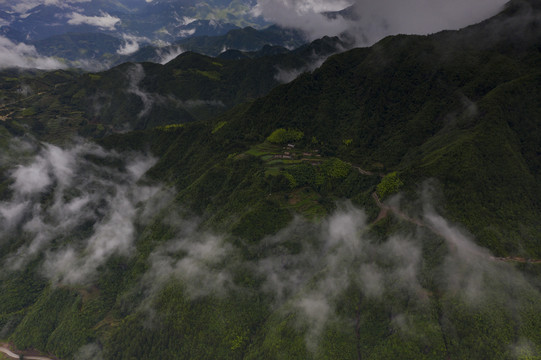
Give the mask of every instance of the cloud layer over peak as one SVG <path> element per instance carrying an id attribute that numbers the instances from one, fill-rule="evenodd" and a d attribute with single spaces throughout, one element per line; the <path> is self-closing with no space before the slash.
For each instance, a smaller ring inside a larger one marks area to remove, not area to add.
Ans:
<path id="1" fill-rule="evenodd" d="M 347 33 L 356 39 L 358 45 L 370 45 L 388 35 L 399 34 L 427 34 L 447 29 L 458 29 L 485 19 L 497 13 L 508 0 L 481 0 L 473 2 L 466 0 L 456 0 L 451 2 L 443 0 L 409 0 L 405 1 L 395 0 L 357 0 L 349 2 L 338 2 L 320 0 L 316 1 L 304 0 L 259 0 L 255 10 L 257 14 L 261 14 L 268 20 L 286 27 L 298 28 L 304 31 L 310 39 L 318 38 L 324 35 L 335 36 L 343 33 Z M 326 16 L 323 12 L 343 9 L 349 5 L 353 6 L 348 16 Z"/>

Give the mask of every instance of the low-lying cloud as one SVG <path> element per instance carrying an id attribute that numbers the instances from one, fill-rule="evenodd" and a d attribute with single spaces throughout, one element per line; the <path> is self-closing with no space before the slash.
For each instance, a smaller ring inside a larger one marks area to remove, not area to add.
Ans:
<path id="1" fill-rule="evenodd" d="M 144 277 L 148 296 L 157 293 L 170 281 L 180 281 L 193 299 L 202 296 L 223 296 L 232 291 L 243 291 L 234 281 L 236 268 L 248 269 L 261 280 L 260 291 L 264 292 L 276 311 L 291 315 L 305 336 L 307 349 L 316 353 L 322 335 L 331 321 L 336 323 L 341 317 L 338 310 L 340 301 L 347 292 L 357 288 L 359 301 L 385 303 L 397 297 L 406 299 L 403 305 L 395 299 L 391 324 L 396 329 L 421 336 L 425 330 L 417 326 L 407 307 L 425 308 L 430 306 L 430 297 L 437 291 L 445 297 L 455 298 L 474 309 L 479 305 L 487 304 L 497 296 L 499 307 L 509 303 L 509 312 L 519 301 L 514 294 L 526 294 L 541 300 L 541 295 L 520 272 L 504 262 L 493 257 L 489 251 L 475 244 L 472 236 L 462 229 L 449 223 L 428 204 L 412 224 L 412 228 L 389 236 L 385 239 L 376 239 L 370 231 L 370 225 L 364 212 L 349 203 L 343 203 L 326 219 L 317 224 L 298 218 L 274 235 L 263 238 L 258 246 L 261 257 L 257 260 L 242 260 L 240 249 L 226 241 L 227 237 L 198 230 L 199 223 L 182 221 L 174 215 L 166 221 L 179 232 L 169 242 L 155 250 L 149 257 L 149 270 Z M 438 244 L 446 249 L 441 261 L 428 271 L 424 252 L 427 242 Z M 427 287 L 426 271 L 436 274 L 435 283 Z M 442 311 L 454 311 L 443 307 Z M 362 322 L 362 313 L 357 320 Z"/>
<path id="2" fill-rule="evenodd" d="M 12 170 L 11 199 L 0 203 L 0 221 L 2 238 L 23 237 L 27 242 L 8 256 L 4 266 L 12 270 L 18 270 L 44 252 L 43 275 L 55 282 L 69 284 L 91 282 L 97 268 L 102 265 L 113 255 L 128 256 L 132 253 L 136 232 L 135 227 L 138 222 L 144 223 L 144 218 L 150 216 L 164 204 L 162 195 L 164 190 L 159 186 L 138 185 L 138 181 L 155 162 L 154 158 L 139 154 L 121 154 L 106 151 L 96 145 L 83 142 L 64 149 L 45 143 L 37 155 Z M 55 251 L 49 248 L 53 242 Z"/>
<path id="3" fill-rule="evenodd" d="M 120 23 L 120 19 L 118 17 L 112 16 L 106 13 L 101 13 L 101 16 L 87 16 L 76 12 L 72 12 L 68 17 L 68 24 L 73 25 L 82 25 L 84 24 L 98 27 L 100 29 L 113 31 L 117 28 L 115 27 Z"/>
<path id="4" fill-rule="evenodd" d="M 155 61 L 163 65 L 169 62 L 177 57 L 181 54 L 185 52 L 185 51 L 182 47 L 178 46 L 166 46 L 168 47 L 164 47 L 157 49 L 157 58 Z"/>
<path id="5" fill-rule="evenodd" d="M 126 73 L 128 84 L 127 92 L 136 95 L 141 100 L 143 107 L 138 114 L 139 118 L 149 115 L 155 105 L 160 105 L 169 104 L 175 107 L 182 107 L 187 109 L 191 109 L 202 106 L 224 107 L 225 106 L 222 101 L 214 100 L 207 100 L 195 99 L 181 100 L 172 95 L 173 94 L 164 95 L 156 93 L 151 93 L 144 89 L 141 84 L 146 75 L 143 66 L 137 63 L 132 65 Z"/>
<path id="6" fill-rule="evenodd" d="M 188 232 L 183 232 L 170 241 L 153 252 L 149 258 L 151 266 L 149 271 L 145 276 L 143 282 L 150 285 L 150 294 L 156 293 L 170 280 L 182 281 L 189 296 L 193 298 L 210 295 L 223 296 L 233 287 L 233 278 L 231 272 L 222 270 L 226 263 L 234 257 L 235 251 L 233 247 L 224 241 L 224 237 L 207 232 L 198 231 Z M 188 224 L 188 228 L 193 227 Z"/>
<path id="7" fill-rule="evenodd" d="M 343 321 L 351 327 L 351 320 L 339 311 L 341 301 L 348 292 L 355 291 L 361 310 L 364 301 L 391 307 L 390 325 L 396 330 L 423 336 L 424 329 L 413 320 L 416 311 L 434 306 L 431 298 L 437 295 L 443 317 L 453 318 L 451 304 L 459 302 L 473 311 L 485 303 L 511 313 L 531 299 L 541 300 L 541 295 L 520 272 L 475 243 L 473 237 L 466 231 L 444 219 L 426 199 L 416 215 L 405 216 L 406 211 L 390 211 L 407 223 L 404 229 L 384 237 L 374 235 L 365 212 L 348 202 L 336 204 L 338 209 L 317 224 L 297 216 L 286 228 L 249 245 L 229 235 L 203 228 L 201 219 L 188 218 L 183 211 L 171 205 L 172 195 L 161 186 L 141 183 L 141 179 L 156 159 L 140 154 L 118 154 L 89 143 L 82 142 L 63 149 L 46 143 L 32 156 L 11 171 L 10 198 L 0 202 L 0 240 L 11 241 L 15 238 L 24 240 L 24 244 L 3 258 L 4 270 L 14 271 L 43 255 L 40 269 L 43 275 L 54 283 L 70 285 L 89 285 L 94 282 L 99 268 L 114 256 L 130 257 L 135 255 L 135 240 L 154 235 L 139 231 L 152 223 L 151 229 L 163 226 L 159 243 L 146 259 L 147 269 L 134 289 L 142 303 L 140 309 L 152 312 L 154 296 L 173 281 L 182 284 L 185 294 L 192 299 L 209 296 L 226 297 L 233 292 L 261 290 L 273 310 L 292 319 L 305 337 L 307 350 L 317 351 L 322 336 L 331 322 Z M 258 289 L 248 289 L 235 281 L 242 270 L 257 279 Z M 509 346 L 519 351 L 529 346 L 529 339 L 524 338 Z M 34 148 L 19 142 L 14 145 L 26 154 Z M 258 255 L 257 259 L 244 257 L 245 246 Z M 391 209 L 400 209 L 400 198 L 390 199 Z M 100 350 L 93 347 L 80 350 L 85 354 Z M 365 316 L 360 313 L 357 320 L 360 327 Z"/>
<path id="8" fill-rule="evenodd" d="M 66 68 L 66 65 L 52 57 L 41 56 L 34 46 L 21 43 L 15 43 L 5 37 L 0 36 L 0 68 L 31 68 L 47 70 Z"/>
<path id="9" fill-rule="evenodd" d="M 130 35 L 124 34 L 123 36 L 124 44 L 116 51 L 120 55 L 129 55 L 134 53 L 139 50 L 140 46 L 139 43 L 141 39 L 138 37 Z"/>
<path id="10" fill-rule="evenodd" d="M 153 96 L 141 88 L 140 84 L 145 77 L 145 72 L 143 66 L 140 64 L 134 64 L 127 73 L 127 77 L 129 82 L 128 92 L 138 96 L 143 104 L 143 109 L 139 112 L 138 117 L 142 117 L 148 115 L 152 109 L 155 102 L 155 100 Z"/>
<path id="11" fill-rule="evenodd" d="M 263 240 L 270 248 L 274 248 L 276 253 L 261 260 L 254 264 L 254 270 L 265 278 L 263 288 L 281 307 L 285 304 L 297 314 L 301 326 L 307 328 L 306 340 L 308 349 L 316 351 L 319 338 L 329 320 L 337 317 L 336 308 L 338 299 L 352 286 L 358 287 L 366 298 L 379 299 L 387 292 L 399 289 L 407 293 L 417 294 L 421 292 L 422 287 L 419 282 L 419 270 L 421 263 L 421 243 L 410 235 L 394 235 L 382 243 L 375 243 L 367 231 L 369 226 L 364 212 L 348 203 L 344 203 L 338 210 L 319 225 L 314 225 L 299 219 L 295 220 L 289 227 Z M 296 254 L 283 253 L 286 244 L 300 234 L 305 239 L 313 239 L 302 243 L 303 250 Z"/>
<path id="12" fill-rule="evenodd" d="M 319 57 L 314 56 L 312 60 L 306 65 L 299 68 L 287 69 L 288 68 L 277 67 L 275 77 L 274 75 L 275 80 L 281 83 L 288 83 L 296 79 L 300 75 L 307 72 L 311 72 L 315 70 L 321 66 L 329 56 Z"/>

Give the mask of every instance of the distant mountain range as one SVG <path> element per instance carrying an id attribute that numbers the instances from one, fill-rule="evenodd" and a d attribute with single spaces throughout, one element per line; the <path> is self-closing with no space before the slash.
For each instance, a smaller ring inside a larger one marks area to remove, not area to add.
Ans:
<path id="1" fill-rule="evenodd" d="M 23 3 L 8 1 L 0 4 L 0 35 L 12 42 L 11 51 L 19 42 L 35 47 L 38 56 L 48 57 L 64 63 L 68 67 L 76 67 L 94 70 L 108 68 L 126 61 L 148 61 L 164 63 L 184 51 L 192 51 L 212 56 L 216 56 L 229 49 L 244 51 L 259 51 L 264 45 L 279 46 L 294 49 L 305 43 L 304 35 L 298 31 L 268 25 L 262 18 L 254 17 L 250 10 L 256 4 L 251 0 L 195 2 L 191 1 L 103 1 L 94 0 L 87 2 L 69 2 L 25 7 Z"/>
<path id="2" fill-rule="evenodd" d="M 240 29 L 235 27 L 223 35 L 210 35 L 198 36 L 199 31 L 193 36 L 165 46 L 154 46 L 147 43 L 139 45 L 137 39 L 121 38 L 102 33 L 70 33 L 55 35 L 45 39 L 30 42 L 41 56 L 51 57 L 62 61 L 69 67 L 81 68 L 94 71 L 103 70 L 127 61 L 138 62 L 152 62 L 164 64 L 185 51 L 191 51 L 210 56 L 217 56 L 228 50 L 235 50 L 243 52 L 258 52 L 265 46 L 280 47 L 284 48 L 286 52 L 297 48 L 304 44 L 305 40 L 300 32 L 290 29 L 285 29 L 275 26 L 271 26 L 264 29 L 258 30 L 251 27 Z M 209 33 L 209 24 L 213 21 L 196 21 L 200 24 L 206 24 L 207 30 L 202 30 L 203 33 Z"/>
<path id="3" fill-rule="evenodd" d="M 250 27 L 232 30 L 223 35 L 215 36 L 195 36 L 178 41 L 175 44 L 164 47 L 147 46 L 122 60 L 137 61 L 147 61 L 160 62 L 159 59 L 163 59 L 163 54 L 173 53 L 180 50 L 185 51 L 191 51 L 210 56 L 217 56 L 229 50 L 235 50 L 247 52 L 252 52 L 261 50 L 265 46 L 278 46 L 291 50 L 295 49 L 306 43 L 301 32 L 291 29 L 284 29 L 274 25 L 261 30 Z"/>
<path id="4" fill-rule="evenodd" d="M 0 25 L 4 26 L 3 34 L 11 34 L 13 40 L 35 41 L 66 33 L 101 32 L 118 36 L 122 34 L 144 38 L 148 41 L 165 41 L 169 42 L 193 35 L 213 35 L 222 34 L 235 27 L 255 26 L 260 27 L 268 24 L 261 18 L 253 17 L 251 10 L 256 3 L 252 0 L 216 1 L 199 2 L 195 1 L 136 1 L 132 0 L 114 1 L 93 0 L 82 2 L 75 1 L 53 2 L 32 6 L 33 2 L 24 2 L 7 1 L 0 4 Z M 199 23 L 195 20 L 214 20 L 211 22 Z"/>

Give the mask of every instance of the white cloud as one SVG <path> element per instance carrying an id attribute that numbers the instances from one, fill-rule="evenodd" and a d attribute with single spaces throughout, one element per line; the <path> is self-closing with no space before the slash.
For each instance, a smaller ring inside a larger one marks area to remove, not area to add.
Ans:
<path id="1" fill-rule="evenodd" d="M 152 218 L 167 201 L 168 197 L 162 195 L 161 186 L 147 186 L 136 184 L 156 160 L 152 157 L 133 154 L 117 154 L 88 143 L 82 143 L 65 149 L 50 145 L 44 144 L 37 154 L 24 165 L 20 165 L 12 171 L 12 198 L 0 203 L 0 238 L 21 237 L 28 238 L 27 242 L 9 255 L 5 265 L 9 269 L 20 269 L 38 254 L 44 251 L 52 241 L 68 236 L 73 236 L 69 244 L 47 251 L 43 267 L 44 275 L 54 281 L 69 284 L 90 282 L 98 267 L 102 265 L 113 255 L 126 256 L 131 254 L 136 233 L 136 225 Z M 97 164 L 87 158 L 112 160 L 116 165 Z M 45 195 L 51 200 L 44 204 L 40 201 Z M 91 226 L 90 231 L 80 231 Z"/>
<path id="2" fill-rule="evenodd" d="M 191 29 L 187 29 L 179 30 L 177 36 L 182 38 L 189 37 L 195 34 L 196 30 L 197 29 L 193 28 Z"/>
<path id="3" fill-rule="evenodd" d="M 139 118 L 148 115 L 152 108 L 154 104 L 155 100 L 152 95 L 147 92 L 139 86 L 142 81 L 146 76 L 144 70 L 143 66 L 140 64 L 134 64 L 126 74 L 129 80 L 129 84 L 128 93 L 132 93 L 140 98 L 143 104 L 143 108 L 138 115 Z"/>
<path id="4" fill-rule="evenodd" d="M 185 50 L 179 46 L 169 46 L 165 48 L 161 48 L 157 50 L 158 62 L 159 63 L 163 65 L 169 62 L 177 57 L 184 52 L 185 52 Z"/>
<path id="5" fill-rule="evenodd" d="M 335 11 L 341 10 L 351 5 L 353 1 L 345 1 L 307 0 L 281 0 L 277 1 L 269 0 L 259 0 L 255 7 L 252 10 L 253 15 L 258 16 L 262 15 L 266 17 L 266 13 L 272 5 L 284 8 L 299 15 L 310 13 L 317 13 Z"/>
<path id="6" fill-rule="evenodd" d="M 181 26 L 189 25 L 191 23 L 197 21 L 197 19 L 195 18 L 193 18 L 185 16 L 181 18 L 179 17 L 177 17 L 178 25 Z"/>
<path id="7" fill-rule="evenodd" d="M 22 14 L 38 6 L 43 5 L 48 6 L 69 7 L 73 4 L 89 2 L 93 0 L 72 0 L 68 1 L 58 0 L 19 0 L 11 1 L 2 1 L 9 6 L 12 11 Z"/>
<path id="8" fill-rule="evenodd" d="M 124 34 L 122 35 L 124 42 L 124 43 L 121 47 L 121 48 L 117 50 L 117 53 L 121 55 L 129 55 L 134 53 L 139 50 L 140 46 L 139 44 L 142 42 L 149 42 L 148 38 L 143 37 L 139 37 L 132 35 Z"/>
<path id="9" fill-rule="evenodd" d="M 0 203 L 0 218 L 4 226 L 4 230 L 9 230 L 21 220 L 24 213 L 30 203 L 28 201 L 24 201 L 20 203 L 10 203 L 8 202 L 4 203 Z M 2 231 L 0 231 L 0 234 L 2 234 Z"/>
<path id="10" fill-rule="evenodd" d="M 69 17 L 68 23 L 72 25 L 80 25 L 85 24 L 98 27 L 101 29 L 113 31 L 118 23 L 120 23 L 120 18 L 112 16 L 106 13 L 101 13 L 101 16 L 88 16 L 75 12 L 74 12 L 67 16 Z"/>
<path id="11" fill-rule="evenodd" d="M 150 285 L 150 292 L 153 294 L 160 290 L 167 281 L 173 278 L 182 279 L 190 296 L 194 298 L 211 294 L 224 295 L 231 289 L 233 282 L 231 274 L 227 271 L 218 271 L 219 267 L 234 255 L 234 249 L 224 241 L 222 237 L 207 233 L 194 231 L 188 233 L 180 234 L 175 238 L 153 252 L 149 258 L 151 267 L 145 276 L 144 282 Z M 194 223 L 187 226 L 193 229 Z"/>
<path id="12" fill-rule="evenodd" d="M 88 284 L 94 280 L 99 268 L 113 256 L 129 256 L 135 254 L 135 241 L 141 234 L 138 230 L 158 219 L 167 230 L 147 259 L 148 268 L 136 290 L 144 297 L 142 305 L 150 305 L 160 291 L 172 280 L 180 281 L 188 296 L 192 298 L 211 295 L 226 296 L 232 291 L 244 291 L 243 286 L 235 282 L 236 266 L 252 272 L 261 280 L 261 288 L 270 302 L 300 324 L 309 350 L 316 351 L 329 320 L 352 322 L 338 311 L 341 299 L 350 289 L 367 299 L 389 307 L 388 299 L 403 296 L 408 299 L 403 307 L 398 300 L 392 302 L 392 326 L 402 332 L 415 332 L 422 337 L 424 330 L 413 321 L 416 311 L 425 311 L 431 292 L 435 290 L 450 300 L 465 299 L 467 305 L 497 299 L 510 308 L 521 305 L 518 294 L 527 294 L 524 301 L 539 300 L 541 295 L 518 270 L 497 260 L 486 250 L 475 244 L 472 237 L 437 214 L 429 204 L 424 204 L 417 228 L 404 234 L 396 233 L 384 239 L 374 238 L 364 212 L 349 203 L 338 204 L 338 210 L 317 224 L 298 218 L 274 235 L 263 238 L 256 246 L 262 255 L 256 260 L 243 259 L 241 250 L 229 236 L 215 234 L 201 227 L 201 220 L 186 220 L 176 212 L 171 200 L 175 197 L 158 186 L 142 185 L 139 180 L 156 161 L 153 157 L 108 152 L 98 146 L 84 143 L 65 150 L 46 144 L 33 159 L 12 172 L 12 198 L 0 204 L 0 236 L 14 228 L 14 222 L 23 230 L 11 236 L 29 240 L 5 260 L 4 267 L 19 268 L 45 251 L 45 259 L 42 267 L 45 277 L 63 284 Z M 446 249 L 439 264 L 428 265 L 425 252 L 427 243 Z M 81 348 L 81 359 L 100 357 L 98 347 Z M 529 339 L 514 339 L 516 351 L 529 351 Z M 434 283 L 424 281 L 426 269 L 438 275 Z M 442 301 L 442 312 L 453 311 Z M 88 232 L 78 230 L 91 224 Z M 40 183 L 36 174 L 41 174 L 44 181 Z M 47 204 L 41 204 L 44 197 L 50 199 Z M 30 149 L 24 144 L 19 144 L 20 149 Z M 47 246 L 56 240 L 54 248 Z M 71 236 L 65 242 L 63 236 Z"/>
<path id="13" fill-rule="evenodd" d="M 39 192 L 41 191 L 52 183 L 52 181 L 48 173 L 48 163 L 43 157 L 38 157 L 35 162 L 28 166 L 22 166 L 15 170 L 13 176 L 15 180 L 13 186 L 20 194 L 29 194 Z"/>
<path id="14" fill-rule="evenodd" d="M 12 67 L 23 68 L 33 68 L 47 70 L 57 69 L 67 67 L 63 63 L 51 57 L 44 57 L 39 54 L 34 46 L 23 44 L 25 43 L 15 43 L 8 39 L 0 35 L 0 68 L 8 68 Z"/>

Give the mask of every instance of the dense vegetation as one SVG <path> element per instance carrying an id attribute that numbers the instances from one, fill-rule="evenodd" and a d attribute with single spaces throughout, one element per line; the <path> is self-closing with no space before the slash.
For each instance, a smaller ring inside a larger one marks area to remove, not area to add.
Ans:
<path id="1" fill-rule="evenodd" d="M 320 68 L 280 87 L 258 72 L 281 61 L 295 61 L 291 56 L 227 60 L 186 53 L 165 66 L 142 64 L 145 75 L 140 84 L 150 93 L 173 94 L 184 101 L 190 93 L 203 100 L 221 99 L 229 110 L 214 117 L 208 112 L 181 125 L 187 110 L 166 108 L 150 122 L 129 122 L 139 131 L 111 134 L 98 140 L 105 150 L 82 156 L 89 169 L 107 169 L 106 180 L 120 178 L 131 168 L 122 162 L 134 152 L 151 152 L 158 160 L 134 186 L 137 192 L 148 184 L 161 183 L 167 195 L 148 214 L 142 201 L 135 203 L 134 229 L 133 249 L 129 254 L 112 253 L 86 281 L 70 282 L 49 274 L 43 264 L 69 244 L 82 260 L 94 250 L 84 242 L 100 222 L 79 224 L 73 234 L 61 234 L 23 268 L 0 273 L 0 336 L 20 348 L 36 348 L 64 359 L 87 358 L 88 352 L 107 359 L 208 358 L 347 359 L 528 359 L 541 357 L 541 265 L 528 259 L 541 259 L 541 61 L 538 1 L 512 1 L 500 15 L 467 29 L 424 36 L 393 36 L 369 48 L 356 49 L 330 57 Z M 51 106 L 39 108 L 40 103 L 56 101 L 63 114 L 68 106 L 88 107 L 88 97 L 107 89 L 114 95 L 110 109 L 99 113 L 100 125 L 116 123 L 135 100 L 121 91 L 127 84 L 121 75 L 136 65 L 128 64 L 101 74 L 40 73 L 23 80 L 35 88 L 42 78 L 64 90 L 19 101 L 5 82 L 4 103 L 22 102 L 36 112 L 7 119 L 0 125 L 0 145 L 28 163 L 31 150 L 15 151 L 11 143 L 27 132 L 52 137 L 49 127 L 24 127 L 44 114 L 51 114 Z M 78 197 L 87 190 L 59 182 L 46 186 L 35 200 L 35 209 L 55 210 L 55 203 Z M 3 237 L 0 251 L 6 264 L 31 237 L 23 227 Z M 0 166 L 0 199 L 7 204 L 16 192 L 11 168 L 18 158 Z M 72 127 L 84 136 L 84 123 Z M 241 104 L 272 89 L 269 95 Z M 245 79 L 237 88 L 230 85 L 239 78 Z M 108 197 L 104 197 L 100 211 L 105 212 Z M 464 228 L 452 226 L 439 215 Z"/>
<path id="2" fill-rule="evenodd" d="M 101 33 L 87 33 L 69 32 L 48 37 L 31 43 L 41 55 L 53 57 L 63 62 L 68 66 L 87 70 L 102 69 L 126 62 L 150 62 L 161 63 L 172 54 L 189 51 L 210 56 L 217 56 L 224 52 L 224 49 L 242 49 L 246 51 L 257 53 L 265 46 L 280 48 L 282 53 L 286 53 L 305 44 L 305 39 L 299 31 L 272 26 L 259 30 L 249 27 L 240 29 L 231 24 L 205 20 L 199 20 L 183 27 L 195 31 L 192 36 L 178 40 L 174 38 L 174 44 L 160 47 L 146 44 L 136 51 L 128 55 L 121 53 L 126 41 L 115 36 Z M 17 40 L 24 42 L 25 38 Z"/>
<path id="3" fill-rule="evenodd" d="M 114 131 L 151 128 L 156 126 L 209 119 L 239 104 L 264 95 L 281 83 L 277 75 L 280 71 L 296 71 L 304 69 L 319 58 L 335 53 L 343 44 L 338 38 L 323 38 L 296 50 L 269 56 L 258 56 L 254 59 L 247 57 L 236 60 L 213 58 L 190 52 L 184 53 L 165 65 L 150 63 L 125 63 L 105 72 L 80 74 L 75 72 L 62 71 L 40 74 L 34 77 L 27 75 L 13 77 L 13 71 L 6 71 L 3 77 L 6 90 L 6 97 L 17 97 L 16 101 L 6 98 L 0 114 L 6 116 L 7 126 L 16 127 L 25 125 L 32 128 L 33 132 L 48 141 L 62 140 L 73 134 L 89 137 L 101 137 Z"/>

